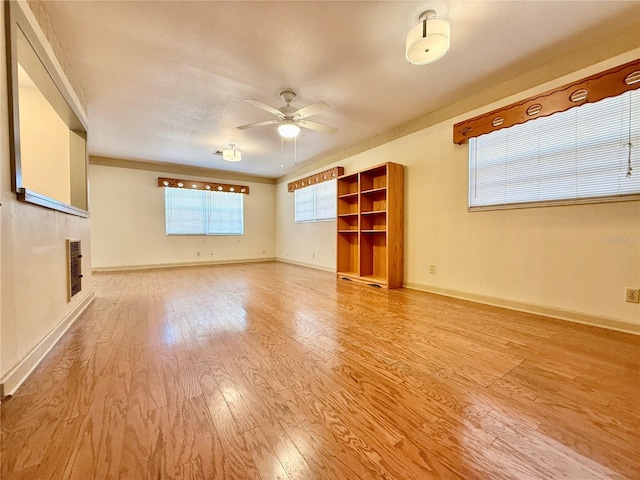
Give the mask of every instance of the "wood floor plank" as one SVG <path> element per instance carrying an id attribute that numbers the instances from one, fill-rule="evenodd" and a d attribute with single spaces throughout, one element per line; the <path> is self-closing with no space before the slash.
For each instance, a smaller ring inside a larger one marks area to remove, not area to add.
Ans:
<path id="1" fill-rule="evenodd" d="M 96 478 L 98 466 L 96 459 L 100 453 L 100 449 L 108 433 L 105 429 L 108 424 L 107 415 L 108 415 L 107 402 L 111 378 L 106 375 L 96 378 L 90 389 L 91 395 L 88 411 L 80 421 L 80 427 L 78 436 L 72 440 L 69 450 L 69 460 L 65 473 L 65 478 L 81 479 L 86 478 Z"/>
<path id="2" fill-rule="evenodd" d="M 282 390 L 277 391 L 264 382 L 253 387 L 252 408 L 251 414 L 261 433 L 278 459 L 284 470 L 290 478 L 311 478 L 315 477 L 307 462 L 291 439 L 291 431 L 282 425 L 290 421 L 292 413 L 286 406 Z M 311 441 L 310 435 L 306 435 L 306 440 Z M 247 382 L 244 387 L 249 387 Z M 237 381 L 243 382 L 242 378 Z"/>
<path id="3" fill-rule="evenodd" d="M 79 436 L 80 425 L 79 421 L 63 422 L 58 424 L 52 432 L 50 442 L 40 445 L 43 452 L 42 460 L 38 467 L 38 473 L 36 478 L 65 478 L 64 473 L 71 457 L 65 455 L 60 455 L 60 451 L 64 450 L 66 446 Z M 95 476 L 94 478 L 108 478 Z M 112 463 L 108 462 L 109 466 Z M 9 478 L 12 478 L 10 473 Z"/>
<path id="4" fill-rule="evenodd" d="M 37 470 L 39 463 L 31 461 L 33 449 L 29 447 L 29 440 L 31 433 L 29 429 L 7 432 L 2 435 L 1 452 L 0 458 L 1 462 L 0 478 L 8 478 L 12 475 L 18 476 L 18 472 L 25 472 L 33 469 Z"/>
<path id="5" fill-rule="evenodd" d="M 290 390 L 283 390 L 277 391 L 271 390 L 270 394 L 263 395 L 273 412 L 277 412 L 278 417 L 277 421 L 285 432 L 295 450 L 288 448 L 284 449 L 285 456 L 289 457 L 289 452 L 293 452 L 296 458 L 300 456 L 303 461 L 297 460 L 291 463 L 287 460 L 281 460 L 286 469 L 293 478 L 302 469 L 305 476 L 310 476 L 309 467 L 319 479 L 372 478 L 370 471 L 375 470 L 380 474 L 379 478 L 390 478 L 387 474 L 376 464 L 367 459 L 352 455 L 353 449 L 341 442 L 336 442 L 335 437 L 329 425 L 322 422 L 318 422 L 304 402 Z M 281 459 L 283 454 L 279 453 Z M 340 436 L 344 437 L 345 433 Z"/>
<path id="6" fill-rule="evenodd" d="M 167 407 L 163 407 L 148 411 L 147 424 L 147 436 L 149 444 L 149 456 L 145 459 L 139 459 L 146 463 L 146 467 L 149 479 L 174 479 L 176 461 L 172 441 L 172 432 Z"/>
<path id="7" fill-rule="evenodd" d="M 334 274 L 282 263 L 256 263 L 101 273 L 93 276 L 96 299 L 71 327 L 13 397 L 3 399 L 0 409 L 0 474 L 2 479 L 131 479 L 317 480 L 546 479 L 640 479 L 640 337 L 406 289 L 385 290 L 335 279 Z"/>
<path id="8" fill-rule="evenodd" d="M 245 440 L 241 433 L 237 429 L 230 411 L 223 396 L 219 395 L 215 398 L 206 398 L 204 395 L 188 400 L 195 417 L 200 419 L 199 426 L 201 430 L 197 432 L 197 436 L 204 435 L 214 435 L 213 441 L 220 442 L 219 450 L 221 458 L 219 472 L 226 478 L 240 479 L 247 478 L 260 478 L 257 468 L 252 458 Z"/>
<path id="9" fill-rule="evenodd" d="M 290 480 L 280 461 L 271 448 L 266 438 L 258 426 L 254 429 L 243 432 L 243 436 L 253 460 L 262 479 L 283 480 Z M 301 475 L 294 478 L 303 478 Z"/>
<path id="10" fill-rule="evenodd" d="M 127 399 L 122 456 L 120 466 L 119 477 L 132 479 L 148 477 L 147 463 L 139 460 L 149 457 L 149 444 L 147 423 L 148 419 L 148 382 L 147 358 L 148 348 L 145 343 L 134 343 L 130 359 L 131 363 L 130 368 L 132 372 Z"/>

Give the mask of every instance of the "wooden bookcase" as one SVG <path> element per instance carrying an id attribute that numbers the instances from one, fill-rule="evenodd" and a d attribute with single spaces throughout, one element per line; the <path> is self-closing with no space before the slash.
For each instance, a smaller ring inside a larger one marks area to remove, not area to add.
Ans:
<path id="1" fill-rule="evenodd" d="M 337 276 L 389 288 L 403 287 L 403 185 L 403 165 L 388 162 L 371 168 L 339 177 L 337 188 Z"/>

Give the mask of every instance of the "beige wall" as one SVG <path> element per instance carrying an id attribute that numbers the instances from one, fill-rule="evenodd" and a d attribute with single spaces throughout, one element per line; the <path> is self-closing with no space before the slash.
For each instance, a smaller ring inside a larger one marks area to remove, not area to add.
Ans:
<path id="1" fill-rule="evenodd" d="M 22 185 L 26 188 L 68 204 L 71 204 L 70 169 L 70 151 L 69 130 L 67 126 L 37 87 L 20 82 L 19 95 Z M 28 75 L 23 70 L 20 75 Z"/>
<path id="2" fill-rule="evenodd" d="M 0 278 L 0 380 L 5 388 L 5 394 L 10 393 L 15 389 L 78 312 L 93 296 L 90 268 L 91 250 L 89 240 L 89 220 L 17 201 L 10 188 L 9 140 L 6 81 L 1 81 L 0 94 L 0 154 L 0 218 L 0 261 L 1 265 Z M 83 290 L 67 303 L 66 257 L 65 238 L 79 238 L 82 242 Z M 4 38 L 4 21 L 0 22 L 1 79 L 6 79 Z M 0 18 L 4 20 L 5 9 L 3 7 Z"/>
<path id="3" fill-rule="evenodd" d="M 405 164 L 405 284 L 412 287 L 584 321 L 611 325 L 615 327 L 640 326 L 640 305 L 624 302 L 624 287 L 638 288 L 640 284 L 640 202 L 630 202 L 479 212 L 467 212 L 468 146 L 452 144 L 452 128 L 454 123 L 638 57 L 640 52 L 636 51 L 610 60 L 478 109 L 445 121 L 329 165 L 319 162 L 317 171 L 336 165 L 344 166 L 347 173 L 387 161 Z M 277 185 L 276 256 L 280 259 L 335 270 L 335 222 L 296 225 L 293 221 L 294 195 L 288 193 L 285 179 Z M 436 274 L 429 274 L 429 265 L 436 265 Z"/>
<path id="4" fill-rule="evenodd" d="M 216 262 L 273 259 L 275 255 L 275 238 L 274 231 L 275 219 L 274 185 L 254 182 L 230 181 L 222 178 L 214 179 L 187 175 L 187 179 L 247 184 L 250 188 L 250 194 L 244 197 L 244 236 L 165 236 L 164 189 L 157 186 L 157 178 L 161 176 L 175 178 L 176 174 L 99 165 L 89 166 L 90 184 L 90 202 L 92 214 L 92 260 L 94 269 Z"/>
<path id="5" fill-rule="evenodd" d="M 70 165 L 70 203 L 75 207 L 85 210 L 89 210 L 88 206 L 87 173 L 87 144 L 85 136 L 68 129 L 67 134 L 69 139 L 70 153 L 69 163 Z"/>

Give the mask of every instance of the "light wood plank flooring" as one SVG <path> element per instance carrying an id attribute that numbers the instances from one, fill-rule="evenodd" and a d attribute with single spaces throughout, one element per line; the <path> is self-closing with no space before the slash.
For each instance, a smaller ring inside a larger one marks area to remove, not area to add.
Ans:
<path id="1" fill-rule="evenodd" d="M 12 399 L 2 401 L 1 479 L 333 479 L 567 479 L 640 478 L 640 348 L 638 337 L 408 290 L 387 291 L 336 279 L 333 274 L 280 263 L 266 263 L 95 274 L 97 298 Z"/>

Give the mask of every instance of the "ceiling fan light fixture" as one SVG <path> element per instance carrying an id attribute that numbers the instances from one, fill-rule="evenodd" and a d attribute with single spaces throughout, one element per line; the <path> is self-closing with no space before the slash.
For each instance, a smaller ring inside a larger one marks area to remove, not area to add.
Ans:
<path id="1" fill-rule="evenodd" d="M 300 131 L 300 128 L 294 121 L 290 120 L 286 120 L 277 127 L 278 132 L 282 137 L 287 138 L 296 138 Z"/>
<path id="2" fill-rule="evenodd" d="M 241 153 L 240 151 L 236 149 L 236 145 L 235 144 L 231 144 L 230 143 L 229 148 L 223 150 L 222 155 L 224 160 L 226 161 L 233 162 L 237 162 L 241 161 Z"/>
<path id="3" fill-rule="evenodd" d="M 406 58 L 409 63 L 416 65 L 423 65 L 435 62 L 446 54 L 450 47 L 450 26 L 447 20 L 436 17 L 436 10 L 428 10 L 420 15 L 418 24 L 413 27 L 409 32 L 406 38 Z"/>

